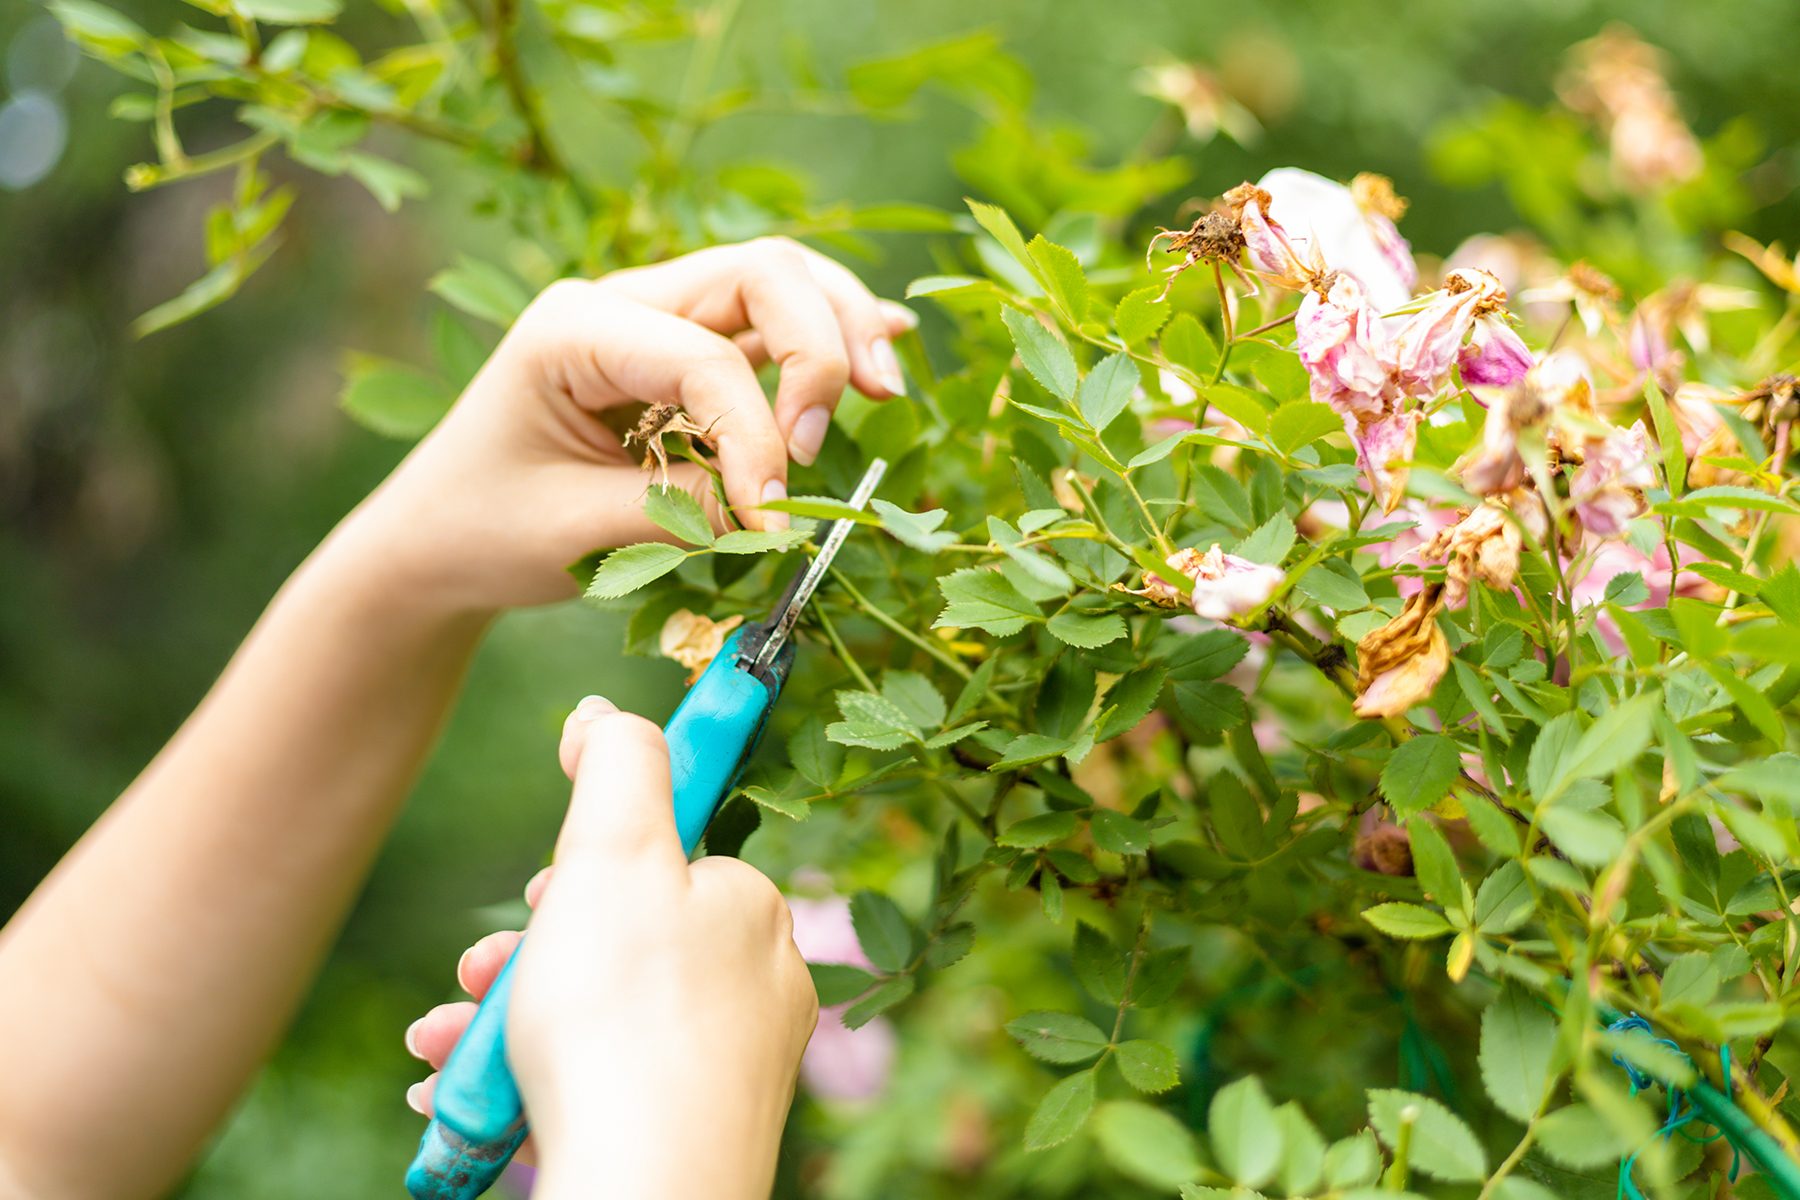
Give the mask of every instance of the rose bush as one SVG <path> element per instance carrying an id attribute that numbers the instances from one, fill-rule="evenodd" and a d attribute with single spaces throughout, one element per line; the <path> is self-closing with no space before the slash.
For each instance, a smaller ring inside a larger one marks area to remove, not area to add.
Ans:
<path id="1" fill-rule="evenodd" d="M 615 47 L 687 31 L 679 10 L 544 3 L 530 26 L 573 62 L 587 101 L 618 106 L 644 141 L 631 178 L 575 168 L 555 146 L 545 97 L 521 71 L 514 3 L 454 12 L 412 5 L 420 37 L 368 58 L 325 28 L 336 0 L 206 0 L 220 27 L 157 37 L 87 0 L 52 5 L 85 48 L 147 85 L 116 107 L 151 127 L 159 157 L 127 177 L 138 188 L 230 169 L 237 185 L 207 222 L 208 274 L 141 322 L 148 332 L 224 299 L 267 259 L 295 189 L 270 184 L 268 155 L 360 181 L 388 208 L 424 191 L 425 177 L 369 148 L 379 126 L 450 145 L 508 231 L 503 259 L 461 257 L 431 282 L 441 299 L 432 366 L 352 358 L 343 405 L 379 431 L 411 437 L 429 426 L 536 286 L 747 235 L 807 236 L 854 254 L 873 231 L 927 234 L 939 268 L 908 291 L 932 319 L 901 347 L 914 398 L 878 406 L 848 397 L 815 465 L 794 472 L 791 537 L 712 538 L 692 496 L 652 490 L 649 510 L 672 540 L 621 549 L 583 571 L 595 603 L 627 610 L 627 643 L 697 670 L 734 620 L 765 614 L 817 518 L 860 522 L 809 615 L 806 652 L 760 758 L 708 836 L 710 853 L 745 853 L 804 893 L 821 997 L 850 1029 L 891 1022 L 902 1048 L 825 1032 L 807 1067 L 822 1102 L 797 1118 L 796 1148 L 823 1194 L 1049 1194 L 1579 1196 L 1640 1187 L 1668 1196 L 1723 1195 L 1734 1156 L 1702 1140 L 1727 1117 L 1691 1108 L 1698 1080 L 1732 1096 L 1765 1170 L 1737 1175 L 1737 1195 L 1791 1195 L 1794 968 L 1800 955 L 1800 759 L 1791 750 L 1800 666 L 1793 434 L 1800 280 L 1782 252 L 1733 237 L 1709 250 L 1708 205 L 1741 166 L 1688 131 L 1647 47 L 1615 30 L 1572 55 L 1558 134 L 1586 148 L 1555 185 L 1657 228 L 1680 252 L 1623 254 L 1627 286 L 1577 256 L 1596 224 L 1473 242 L 1443 261 L 1416 258 L 1402 234 L 1404 203 L 1384 178 L 1339 183 L 1285 167 L 1182 209 L 1187 224 L 1156 230 L 1187 167 L 1163 157 L 1103 168 L 1027 119 L 1025 81 L 985 40 L 943 44 L 859 67 L 832 100 L 887 113 L 933 85 L 967 98 L 991 127 L 958 163 L 977 193 L 964 214 L 913 205 L 814 205 L 796 181 L 766 167 L 685 168 L 696 133 L 758 97 L 699 85 L 676 111 L 648 104 L 621 80 Z M 176 112 L 208 96 L 239 103 L 244 139 L 197 155 L 182 147 Z M 876 454 L 892 463 L 871 512 L 853 515 L 838 501 Z M 835 950 L 829 890 L 847 895 L 856 951 Z M 1485 133 L 1475 121 L 1442 143 L 1467 171 Z M 720 28 L 699 24 L 695 61 L 716 58 Z M 706 430 L 665 448 L 703 450 Z"/>

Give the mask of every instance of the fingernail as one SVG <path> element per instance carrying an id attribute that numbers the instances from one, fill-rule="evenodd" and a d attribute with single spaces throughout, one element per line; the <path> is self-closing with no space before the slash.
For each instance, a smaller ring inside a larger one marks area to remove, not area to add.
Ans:
<path id="1" fill-rule="evenodd" d="M 797 418 L 788 441 L 790 455 L 800 465 L 809 466 L 816 460 L 828 430 L 831 418 L 831 411 L 823 405 L 807 409 Z"/>
<path id="2" fill-rule="evenodd" d="M 918 314 L 905 305 L 890 301 L 885 301 L 882 305 L 884 311 L 890 319 L 901 323 L 906 330 L 916 329 L 921 321 Z"/>
<path id="3" fill-rule="evenodd" d="M 427 1115 L 423 1102 L 423 1093 L 425 1085 L 423 1080 L 408 1087 L 405 1098 L 409 1108 L 421 1115 Z"/>
<path id="4" fill-rule="evenodd" d="M 891 341 L 886 338 L 878 338 L 870 343 L 870 350 L 878 380 L 892 395 L 903 396 L 907 394 L 906 385 Z"/>
<path id="5" fill-rule="evenodd" d="M 404 1044 L 409 1054 L 417 1058 L 424 1058 L 417 1046 L 417 1035 L 424 1018 L 420 1017 L 407 1027 L 404 1036 Z"/>
<path id="6" fill-rule="evenodd" d="M 617 712 L 617 707 L 609 700 L 599 695 L 590 695 L 580 701 L 573 712 L 577 720 L 585 722 L 594 720 L 600 716 Z"/>
<path id="7" fill-rule="evenodd" d="M 764 504 L 787 499 L 788 493 L 785 484 L 779 480 L 772 479 L 765 483 L 761 493 L 761 500 Z M 771 531 L 788 529 L 790 522 L 787 514 L 778 512 L 766 512 L 762 515 L 764 519 L 764 528 Z"/>

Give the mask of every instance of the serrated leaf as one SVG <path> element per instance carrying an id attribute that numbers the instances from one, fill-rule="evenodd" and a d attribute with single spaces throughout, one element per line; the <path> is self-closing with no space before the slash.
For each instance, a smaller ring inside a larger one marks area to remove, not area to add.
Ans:
<path id="1" fill-rule="evenodd" d="M 1085 317 L 1089 302 L 1088 284 L 1080 263 L 1074 253 L 1038 234 L 1027 243 L 1027 251 L 1037 268 L 1050 296 L 1071 321 L 1079 324 Z"/>
<path id="2" fill-rule="evenodd" d="M 1002 318 L 1011 335 L 1022 364 L 1036 381 L 1053 395 L 1065 401 L 1071 401 L 1075 396 L 1078 374 L 1076 363 L 1066 344 L 1031 314 L 1008 305 L 1002 307 Z"/>
<path id="3" fill-rule="evenodd" d="M 463 255 L 454 267 L 439 272 L 428 284 L 429 290 L 463 312 L 503 328 L 510 326 L 527 306 L 531 297 L 514 277 L 492 264 Z"/>
<path id="4" fill-rule="evenodd" d="M 1382 1165 L 1379 1146 L 1372 1131 L 1365 1129 L 1356 1134 L 1333 1143 L 1327 1150 L 1325 1158 L 1325 1178 L 1328 1185 L 1335 1189 L 1345 1189 L 1374 1183 L 1379 1177 Z"/>
<path id="5" fill-rule="evenodd" d="M 1273 1178 L 1281 1158 L 1283 1145 L 1281 1128 L 1275 1117 L 1274 1109 L 1258 1077 L 1247 1076 L 1223 1087 L 1214 1096 L 1209 1106 L 1207 1128 L 1216 1160 L 1225 1174 L 1241 1187 L 1257 1188 Z"/>
<path id="6" fill-rule="evenodd" d="M 760 785 L 753 785 L 743 788 L 743 793 L 757 805 L 795 821 L 805 820 L 810 815 L 810 806 L 804 798 L 784 794 Z"/>
<path id="7" fill-rule="evenodd" d="M 1177 684 L 1174 690 L 1177 706 L 1181 713 L 1202 730 L 1221 733 L 1242 723 L 1248 718 L 1248 709 L 1242 692 L 1228 684 L 1217 682 L 1183 682 Z"/>
<path id="8" fill-rule="evenodd" d="M 688 557 L 689 552 L 681 548 L 663 543 L 639 543 L 617 549 L 607 556 L 596 570 L 586 590 L 589 599 L 612 599 L 626 595 L 671 572 Z"/>
<path id="9" fill-rule="evenodd" d="M 808 966 L 821 1007 L 829 1007 L 849 1002 L 866 992 L 876 981 L 877 977 L 864 969 L 849 964 L 808 962 Z"/>
<path id="10" fill-rule="evenodd" d="M 1479 1061 L 1483 1082 L 1490 1097 L 1501 1111 L 1523 1123 L 1535 1116 L 1548 1088 L 1556 1038 L 1556 1023 L 1550 1012 L 1517 986 L 1508 985 L 1482 1013 Z"/>
<path id="11" fill-rule="evenodd" d="M 807 715 L 787 740 L 788 760 L 803 778 L 825 791 L 831 791 L 842 773 L 845 756 L 843 750 L 825 737 L 823 721 L 815 712 Z"/>
<path id="12" fill-rule="evenodd" d="M 1282 1192 L 1288 1196 L 1299 1196 L 1314 1191 L 1323 1175 L 1327 1150 L 1323 1137 L 1299 1105 L 1291 1101 L 1276 1108 L 1277 1121 L 1281 1128 L 1284 1148 L 1278 1179 Z"/>
<path id="13" fill-rule="evenodd" d="M 1279 566 L 1293 545 L 1297 536 L 1293 521 L 1284 513 L 1277 513 L 1234 546 L 1232 553 L 1256 563 Z"/>
<path id="14" fill-rule="evenodd" d="M 878 987 L 845 1011 L 841 1022 L 849 1029 L 857 1029 L 911 996 L 917 985 L 916 975 L 907 974 L 893 977 L 881 983 Z"/>
<path id="15" fill-rule="evenodd" d="M 1184 638 L 1163 660 L 1170 679 L 1181 682 L 1217 679 L 1232 670 L 1248 654 L 1249 642 L 1242 634 L 1227 629 L 1214 629 Z"/>
<path id="16" fill-rule="evenodd" d="M 1167 672 L 1159 666 L 1149 666 L 1130 672 L 1114 683 L 1105 696 L 1103 712 L 1095 731 L 1096 741 L 1105 741 L 1136 728 L 1148 715 L 1160 696 Z"/>
<path id="17" fill-rule="evenodd" d="M 1002 208 L 965 197 L 965 203 L 981 228 L 988 232 L 1015 261 L 1035 277 L 1037 267 L 1028 250 L 1024 239 L 1010 215 Z"/>
<path id="18" fill-rule="evenodd" d="M 1387 902 L 1364 910 L 1361 916 L 1379 931 L 1393 937 L 1408 939 L 1429 939 L 1452 933 L 1452 928 L 1441 914 L 1421 906 L 1404 902 Z"/>
<path id="19" fill-rule="evenodd" d="M 1114 1100 L 1101 1104 L 1094 1117 L 1094 1132 L 1104 1157 L 1112 1166 L 1135 1181 L 1155 1188 L 1172 1189 L 1195 1179 L 1202 1169 L 1192 1133 L 1170 1112 L 1138 1101 Z"/>
<path id="20" fill-rule="evenodd" d="M 1095 842 L 1101 849 L 1123 855 L 1141 855 L 1148 849 L 1151 829 L 1143 822 L 1131 816 L 1111 809 L 1096 808 L 1091 817 L 1091 827 Z"/>
<path id="21" fill-rule="evenodd" d="M 1448 908 L 1462 904 L 1462 877 L 1453 852 L 1447 840 L 1434 823 L 1422 816 L 1413 816 L 1406 824 L 1416 875 L 1427 897 Z"/>
<path id="22" fill-rule="evenodd" d="M 1295 401 L 1280 406 L 1269 419 L 1269 438 L 1284 456 L 1292 456 L 1295 451 L 1329 434 L 1343 432 L 1345 428 L 1344 419 L 1326 404 L 1309 401 Z"/>
<path id="23" fill-rule="evenodd" d="M 1556 1110 L 1541 1120 L 1538 1126 L 1538 1142 L 1548 1156 L 1565 1167 L 1580 1170 L 1616 1163 L 1620 1156 L 1630 1152 L 1607 1121 L 1592 1107 L 1584 1103 L 1575 1103 Z"/>
<path id="24" fill-rule="evenodd" d="M 1128 405 L 1133 394 L 1142 384 L 1137 362 L 1127 353 L 1119 352 L 1105 358 L 1082 380 L 1077 393 L 1077 406 L 1083 417 L 1096 431 L 1104 431 Z"/>
<path id="25" fill-rule="evenodd" d="M 1069 610 L 1053 615 L 1047 623 L 1047 630 L 1060 641 L 1079 648 L 1092 649 L 1106 645 L 1126 635 L 1127 630 L 1123 617 L 1116 613 L 1092 613 Z"/>
<path id="26" fill-rule="evenodd" d="M 1162 288 L 1151 286 L 1129 292 L 1118 304 L 1114 313 L 1114 328 L 1122 340 L 1131 345 L 1140 345 L 1156 334 L 1172 314 L 1172 306 L 1156 300 Z"/>
<path id="27" fill-rule="evenodd" d="M 934 553 L 956 541 L 956 533 L 940 530 L 948 515 L 942 508 L 919 513 L 911 513 L 884 499 L 876 498 L 871 503 L 871 508 L 879 517 L 883 528 L 907 546 L 926 553 Z"/>
<path id="28" fill-rule="evenodd" d="M 1094 1071 L 1090 1069 L 1065 1078 L 1047 1092 L 1028 1121 L 1024 1137 L 1025 1147 L 1029 1150 L 1040 1150 L 1065 1142 L 1077 1132 L 1093 1111 L 1096 1097 L 1096 1081 Z"/>
<path id="29" fill-rule="evenodd" d="M 989 770 L 1009 770 L 1033 764 L 1063 755 L 1072 749 L 1072 742 L 1067 739 L 1040 734 L 1022 734 L 1011 740 L 1002 753 L 1002 758 L 991 766 Z"/>
<path id="30" fill-rule="evenodd" d="M 1672 961 L 1664 972 L 1661 988 L 1660 1007 L 1684 1003 L 1703 1008 L 1711 1003 L 1717 996 L 1721 983 L 1717 968 L 1708 954 L 1697 951 L 1679 956 Z"/>
<path id="31" fill-rule="evenodd" d="M 711 524 L 698 500 L 686 490 L 669 485 L 652 485 L 647 491 L 644 501 L 644 515 L 655 524 L 684 541 L 697 546 L 708 546 L 715 540 Z"/>
<path id="32" fill-rule="evenodd" d="M 1020 820 L 1002 830 L 996 839 L 997 845 L 1023 849 L 1035 849 L 1066 839 L 1076 831 L 1078 819 L 1074 813 L 1066 811 L 1053 811 Z"/>
<path id="33" fill-rule="evenodd" d="M 1452 739 L 1436 734 L 1423 734 L 1409 739 L 1397 746 L 1381 772 L 1380 787 L 1383 795 L 1402 819 L 1428 809 L 1448 795 L 1451 785 L 1461 774 L 1460 748 Z"/>
<path id="34" fill-rule="evenodd" d="M 719 536 L 711 543 L 711 550 L 721 554 L 759 554 L 771 552 L 783 552 L 797 547 L 809 540 L 810 534 L 806 529 L 797 527 L 783 530 L 735 530 Z"/>
<path id="35" fill-rule="evenodd" d="M 339 399 L 340 407 L 359 424 L 383 436 L 414 441 L 429 431 L 450 407 L 456 397 L 441 380 L 404 364 L 372 356 L 353 353 L 346 356 L 344 386 Z"/>
<path id="36" fill-rule="evenodd" d="M 936 728 L 944 723 L 947 710 L 944 699 L 929 679 L 917 672 L 905 670 L 891 670 L 882 674 L 881 695 L 906 717 L 916 727 L 921 729 Z"/>
<path id="37" fill-rule="evenodd" d="M 1315 601 L 1340 613 L 1349 612 L 1368 607 L 1370 600 L 1355 569 L 1339 559 L 1328 559 L 1317 564 L 1296 580 L 1295 589 Z"/>
<path id="38" fill-rule="evenodd" d="M 934 969 L 942 969 L 953 965 L 967 955 L 972 948 L 975 937 L 974 924 L 963 922 L 948 927 L 928 944 L 925 956 L 926 964 Z"/>
<path id="39" fill-rule="evenodd" d="M 948 603 L 932 627 L 979 628 L 997 636 L 1005 636 L 1020 631 L 1027 623 L 1043 620 L 1042 613 L 1037 604 L 1027 598 L 1003 575 L 997 571 L 978 568 L 966 568 L 939 579 L 938 584 Z"/>
<path id="40" fill-rule="evenodd" d="M 1121 1043 L 1115 1050 L 1115 1060 L 1125 1081 L 1138 1091 L 1150 1094 L 1157 1094 L 1170 1090 L 1179 1083 L 1179 1064 L 1174 1051 L 1164 1044 L 1148 1040 L 1138 1039 Z"/>
<path id="41" fill-rule="evenodd" d="M 1525 923 L 1535 910 L 1536 899 L 1522 866 L 1515 860 L 1508 860 L 1486 878 L 1477 890 L 1473 918 L 1476 928 L 1485 934 L 1497 935 L 1511 933 Z"/>
<path id="42" fill-rule="evenodd" d="M 1110 1044 L 1107 1034 L 1091 1022 L 1074 1014 L 1041 1011 L 1028 1013 L 1008 1023 L 1005 1029 L 1028 1053 L 1042 1061 L 1067 1065 L 1089 1061 L 1098 1056 Z"/>
<path id="43" fill-rule="evenodd" d="M 918 949 L 918 937 L 913 925 L 890 898 L 877 892 L 865 890 L 855 894 L 851 901 L 851 919 L 859 944 L 873 965 L 881 971 L 892 972 L 900 971 L 910 964 Z"/>
<path id="44" fill-rule="evenodd" d="M 1394 1089 L 1374 1089 L 1369 1092 L 1370 1123 L 1383 1142 L 1391 1148 L 1398 1146 L 1401 1127 L 1409 1111 L 1413 1118 L 1410 1146 L 1410 1166 L 1447 1182 L 1479 1183 L 1487 1173 L 1487 1157 L 1480 1143 L 1465 1123 L 1442 1104 L 1428 1097 Z"/>

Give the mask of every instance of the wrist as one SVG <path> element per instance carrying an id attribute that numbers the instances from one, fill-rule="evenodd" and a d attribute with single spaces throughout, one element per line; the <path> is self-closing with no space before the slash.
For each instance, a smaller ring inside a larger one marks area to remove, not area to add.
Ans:
<path id="1" fill-rule="evenodd" d="M 479 637 L 497 614 L 492 610 L 457 602 L 447 589 L 433 586 L 425 574 L 411 567 L 404 536 L 390 531 L 381 511 L 366 503 L 343 520 L 298 571 L 290 587 L 305 594 L 311 604 L 329 605 L 350 622 L 412 641 L 434 642 Z"/>

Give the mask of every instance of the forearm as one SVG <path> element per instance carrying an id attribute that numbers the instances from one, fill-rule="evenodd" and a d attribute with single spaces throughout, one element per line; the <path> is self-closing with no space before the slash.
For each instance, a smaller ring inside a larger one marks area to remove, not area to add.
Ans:
<path id="1" fill-rule="evenodd" d="M 24 1182 L 57 1197 L 154 1195 L 173 1183 L 277 1040 L 347 910 L 439 727 L 486 621 L 477 616 L 434 614 L 375 578 L 354 519 L 291 578 L 197 711 L 147 769 L 35 893 L 0 937 L 0 1149 Z"/>

